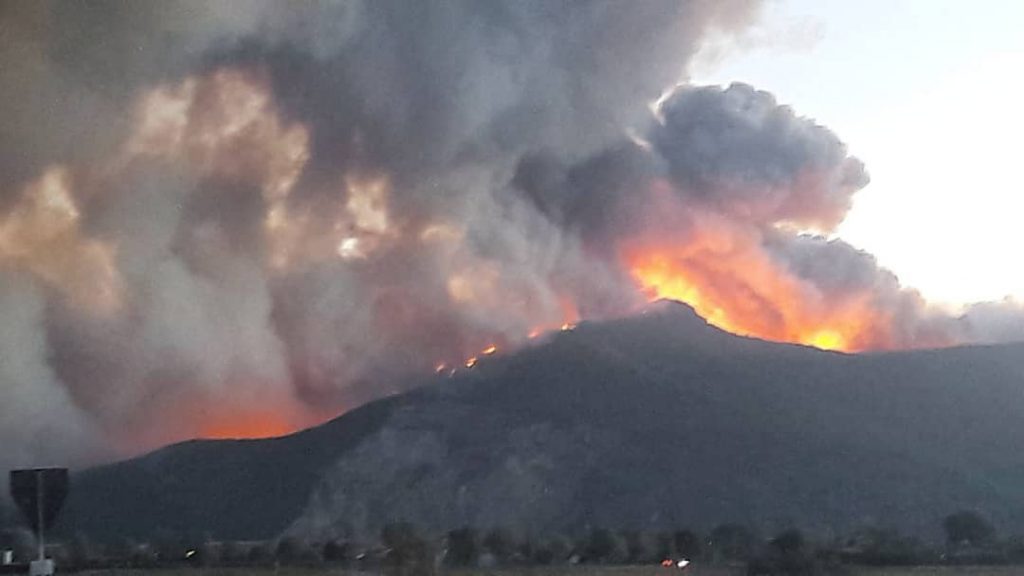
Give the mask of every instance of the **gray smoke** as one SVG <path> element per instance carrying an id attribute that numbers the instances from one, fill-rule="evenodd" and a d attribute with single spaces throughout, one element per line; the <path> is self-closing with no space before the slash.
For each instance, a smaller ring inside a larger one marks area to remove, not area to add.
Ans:
<path id="1" fill-rule="evenodd" d="M 1020 323 L 992 321 L 1001 305 L 976 306 L 961 320 L 938 314 L 869 257 L 840 242 L 795 233 L 803 227 L 828 232 L 841 220 L 868 177 L 836 136 L 750 87 L 678 87 L 652 116 L 649 104 L 685 78 L 688 64 L 707 34 L 738 30 L 756 16 L 758 1 L 673 0 L 560 2 L 515 1 L 160 2 L 6 2 L 0 12 L 0 266 L 0 337 L 4 465 L 95 461 L 198 435 L 251 435 L 289 431 L 418 382 L 440 362 L 445 372 L 491 344 L 502 349 L 525 344 L 528 334 L 584 319 L 629 313 L 644 301 L 625 259 L 630 251 L 660 243 L 702 250 L 685 262 L 701 280 L 744 294 L 748 313 L 781 330 L 788 320 L 748 272 L 785 276 L 781 287 L 818 304 L 812 315 L 867 298 L 894 319 L 882 333 L 865 332 L 857 342 L 867 348 L 941 344 L 1017 337 Z"/>
<path id="2" fill-rule="evenodd" d="M 78 462 L 128 453 L 192 435 L 273 432 L 305 425 L 395 389 L 440 361 L 456 364 L 488 344 L 516 345 L 537 327 L 549 329 L 572 317 L 618 313 L 639 301 L 626 273 L 556 226 L 511 190 L 518 158 L 541 151 L 568 163 L 585 159 L 617 141 L 626 127 L 646 122 L 648 102 L 682 77 L 704 34 L 738 28 L 755 16 L 755 1 L 543 2 L 165 2 L 7 2 L 0 9 L 0 104 L 0 249 L 4 410 L 5 465 L 24 465 L 71 458 Z"/>

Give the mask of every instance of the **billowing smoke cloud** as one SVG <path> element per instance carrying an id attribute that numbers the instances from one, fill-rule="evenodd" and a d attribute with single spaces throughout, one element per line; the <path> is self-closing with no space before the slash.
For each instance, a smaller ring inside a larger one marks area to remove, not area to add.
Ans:
<path id="1" fill-rule="evenodd" d="M 872 256 L 839 240 L 826 237 L 845 218 L 854 194 L 869 182 L 862 162 L 849 155 L 844 144 L 829 130 L 777 103 L 771 95 L 740 83 L 727 88 L 680 86 L 659 103 L 651 129 L 572 166 L 542 154 L 522 159 L 514 181 L 525 197 L 562 228 L 578 235 L 591 250 L 619 263 L 651 297 L 669 297 L 689 302 L 710 322 L 737 333 L 834 349 L 861 350 L 940 346 L 1022 338 L 1020 323 L 1024 310 L 1013 301 L 975 305 L 958 317 L 928 305 L 916 291 L 903 287 L 893 273 L 880 267 Z"/>
<path id="2" fill-rule="evenodd" d="M 675 1 L 558 3 L 402 2 L 169 2 L 150 5 L 103 0 L 91 3 L 30 2 L 5 4 L 0 22 L 0 57 L 6 78 L 0 90 L 0 271 L 3 277 L 5 415 L 4 439 L 18 445 L 5 453 L 6 465 L 34 464 L 43 459 L 104 457 L 190 436 L 249 436 L 288 431 L 403 386 L 407 378 L 443 363 L 453 367 L 484 347 L 507 347 L 581 316 L 621 311 L 639 300 L 626 273 L 581 249 L 583 244 L 508 190 L 520 155 L 543 149 L 570 163 L 599 152 L 648 115 L 646 104 L 683 75 L 705 32 L 739 27 L 754 15 L 752 2 Z"/>
<path id="3" fill-rule="evenodd" d="M 983 305 L 956 319 L 933 310 L 868 256 L 839 241 L 798 234 L 797 230 L 833 231 L 868 178 L 836 136 L 747 86 L 675 89 L 652 115 L 649 105 L 668 87 L 685 79 L 686 67 L 706 34 L 733 31 L 757 15 L 755 1 L 407 2 L 343 2 L 9 3 L 2 8 L 0 114 L 0 256 L 4 406 L 5 465 L 105 458 L 192 436 L 256 436 L 290 431 L 405 386 L 424 373 L 462 369 L 468 358 L 522 344 L 537 334 L 586 319 L 628 313 L 651 297 L 686 299 L 713 322 L 741 333 L 845 349 L 923 346 L 1016 337 L 1018 324 L 992 321 L 1013 304 Z"/>

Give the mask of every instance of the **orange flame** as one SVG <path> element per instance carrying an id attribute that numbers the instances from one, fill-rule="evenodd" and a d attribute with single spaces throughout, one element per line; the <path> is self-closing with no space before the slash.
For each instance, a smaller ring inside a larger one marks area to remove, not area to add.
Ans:
<path id="1" fill-rule="evenodd" d="M 497 348 L 495 345 L 491 345 L 484 349 L 480 352 L 484 355 L 490 355 L 494 354 L 497 350 Z"/>
<path id="2" fill-rule="evenodd" d="M 889 347 L 889 318 L 871 307 L 869 294 L 860 295 L 826 306 L 816 291 L 774 264 L 763 253 L 748 247 L 738 251 L 717 252 L 690 245 L 636 249 L 628 252 L 625 257 L 629 270 L 649 300 L 670 299 L 687 303 L 711 324 L 734 334 L 787 342 L 801 343 L 823 349 L 848 351 Z"/>

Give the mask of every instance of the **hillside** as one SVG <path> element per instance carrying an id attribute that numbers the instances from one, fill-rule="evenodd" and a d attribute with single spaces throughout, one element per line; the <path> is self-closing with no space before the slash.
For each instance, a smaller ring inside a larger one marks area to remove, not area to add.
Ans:
<path id="1" fill-rule="evenodd" d="M 979 508 L 1004 530 L 1024 531 L 1024 373 L 1024 344 L 862 355 L 847 355 L 732 336 L 705 324 L 687 306 L 665 303 L 641 316 L 581 326 L 514 355 L 490 358 L 453 378 L 437 378 L 413 392 L 362 407 L 320 427 L 280 439 L 257 441 L 196 441 L 173 446 L 141 458 L 76 474 L 62 529 L 104 536 L 129 535 L 139 539 L 173 531 L 231 539 L 270 537 L 283 531 L 316 537 L 374 535 L 384 523 L 402 518 L 436 530 L 462 525 L 505 526 L 539 532 L 593 526 L 648 528 L 687 526 L 705 528 L 724 521 L 746 522 L 767 528 L 794 523 L 814 530 L 843 530 L 871 522 L 923 533 L 936 529 L 940 517 L 958 508 Z"/>

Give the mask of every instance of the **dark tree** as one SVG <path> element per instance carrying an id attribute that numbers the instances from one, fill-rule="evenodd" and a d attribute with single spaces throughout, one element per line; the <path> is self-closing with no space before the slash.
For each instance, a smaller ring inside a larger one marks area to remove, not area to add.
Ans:
<path id="1" fill-rule="evenodd" d="M 445 559 L 448 564 L 454 566 L 472 566 L 476 564 L 478 560 L 479 552 L 478 535 L 474 529 L 467 527 L 449 531 L 447 538 L 447 553 Z"/>
<path id="2" fill-rule="evenodd" d="M 925 548 L 916 539 L 903 536 L 894 529 L 867 527 L 856 532 L 847 544 L 857 550 L 853 559 L 859 563 L 870 565 L 916 565 L 924 563 L 928 560 Z"/>
<path id="3" fill-rule="evenodd" d="M 703 543 L 701 537 L 696 533 L 690 530 L 678 530 L 673 535 L 673 542 L 676 553 L 681 556 L 688 559 L 695 559 L 701 557 L 703 550 Z"/>
<path id="4" fill-rule="evenodd" d="M 627 552 L 625 542 L 615 533 L 606 529 L 595 529 L 589 535 L 584 546 L 584 554 L 588 562 L 619 563 L 625 561 L 627 557 Z"/>
<path id="5" fill-rule="evenodd" d="M 570 540 L 563 536 L 554 536 L 534 548 L 533 561 L 538 564 L 560 564 L 565 562 L 569 557 L 572 552 L 573 546 Z"/>
<path id="6" fill-rule="evenodd" d="M 710 546 L 716 560 L 744 560 L 749 558 L 752 552 L 754 544 L 754 536 L 751 530 L 739 524 L 722 524 L 713 529 L 709 538 Z"/>
<path id="7" fill-rule="evenodd" d="M 280 539 L 275 552 L 275 556 L 277 560 L 283 563 L 308 563 L 316 560 L 316 555 L 311 546 L 306 541 L 291 536 Z"/>
<path id="8" fill-rule="evenodd" d="M 747 569 L 748 576 L 812 576 L 822 573 L 823 569 L 807 545 L 801 532 L 795 528 L 783 532 L 771 539 L 770 544 L 762 554 L 750 560 Z"/>
<path id="9" fill-rule="evenodd" d="M 222 544 L 221 553 L 221 558 L 224 563 L 229 564 L 236 564 L 245 561 L 247 556 L 247 550 L 240 542 L 231 540 L 233 541 L 226 541 Z"/>
<path id="10" fill-rule="evenodd" d="M 430 546 L 427 541 L 420 537 L 412 525 L 405 522 L 399 522 L 385 525 L 381 533 L 381 542 L 388 549 L 386 561 L 390 573 L 401 574 L 429 574 L 433 572 L 433 560 Z"/>
<path id="11" fill-rule="evenodd" d="M 626 531 L 622 535 L 626 548 L 627 559 L 630 563 L 639 564 L 647 563 L 654 560 L 655 552 L 655 546 L 649 534 L 638 531 Z M 663 558 L 656 558 L 660 561 Z"/>
<path id="12" fill-rule="evenodd" d="M 258 544 L 250 548 L 246 556 L 248 561 L 253 564 L 262 565 L 269 564 L 273 559 L 273 549 L 269 543 Z"/>
<path id="13" fill-rule="evenodd" d="M 789 556 L 802 553 L 805 547 L 805 540 L 801 531 L 797 529 L 790 529 L 780 533 L 771 540 L 771 545 L 780 553 L 785 556 Z"/>
<path id="14" fill-rule="evenodd" d="M 515 550 L 515 539 L 508 530 L 501 528 L 495 528 L 486 535 L 483 541 L 483 548 L 493 556 L 495 560 L 502 563 L 507 561 Z"/>
<path id="15" fill-rule="evenodd" d="M 943 526 L 949 545 L 959 545 L 978 546 L 988 543 L 993 539 L 995 531 L 990 523 L 978 513 L 973 511 L 963 510 L 952 514 L 946 517 L 943 522 Z"/>
<path id="16" fill-rule="evenodd" d="M 672 558 L 675 554 L 674 544 L 672 534 L 668 532 L 659 532 L 655 538 L 655 554 L 658 560 L 662 560 Z"/>
<path id="17" fill-rule="evenodd" d="M 344 562 L 350 560 L 352 555 L 351 550 L 351 545 L 347 542 L 343 540 L 330 540 L 324 545 L 323 554 L 324 560 L 330 562 Z"/>
<path id="18" fill-rule="evenodd" d="M 536 543 L 528 536 L 521 539 L 517 544 L 515 553 L 517 558 L 524 561 L 529 561 L 536 555 Z"/>
<path id="19" fill-rule="evenodd" d="M 80 532 L 74 535 L 69 545 L 68 554 L 68 561 L 75 567 L 85 567 L 96 560 L 99 555 L 96 547 L 87 536 Z"/>

